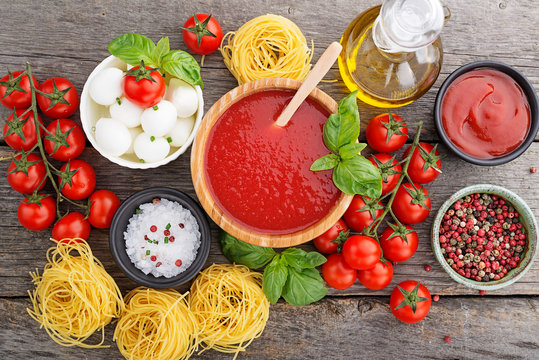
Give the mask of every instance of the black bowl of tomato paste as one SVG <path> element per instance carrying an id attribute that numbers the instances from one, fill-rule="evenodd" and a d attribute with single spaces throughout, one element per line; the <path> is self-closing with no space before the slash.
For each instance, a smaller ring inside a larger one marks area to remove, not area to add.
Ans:
<path id="1" fill-rule="evenodd" d="M 534 87 L 527 78 L 511 66 L 502 63 L 490 61 L 479 61 L 462 66 L 449 75 L 440 88 L 435 101 L 434 114 L 435 124 L 440 138 L 457 156 L 471 163 L 484 166 L 500 165 L 513 160 L 522 154 L 532 143 L 539 128 L 539 102 Z"/>

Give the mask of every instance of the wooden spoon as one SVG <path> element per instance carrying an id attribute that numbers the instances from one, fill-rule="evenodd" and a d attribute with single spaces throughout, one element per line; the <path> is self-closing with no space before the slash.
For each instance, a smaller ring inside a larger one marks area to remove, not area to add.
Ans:
<path id="1" fill-rule="evenodd" d="M 327 73 L 338 57 L 343 47 L 337 42 L 332 42 L 324 52 L 315 65 L 294 96 L 287 105 L 277 119 L 275 123 L 277 126 L 284 127 L 295 113 L 301 104 L 307 97 Z"/>

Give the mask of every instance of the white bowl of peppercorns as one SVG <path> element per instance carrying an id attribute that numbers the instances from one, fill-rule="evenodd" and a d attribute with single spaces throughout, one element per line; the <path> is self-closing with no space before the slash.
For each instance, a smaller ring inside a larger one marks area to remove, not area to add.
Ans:
<path id="1" fill-rule="evenodd" d="M 484 290 L 496 290 L 509 285 L 520 279 L 532 265 L 537 251 L 537 223 L 531 209 L 518 195 L 500 186 L 485 184 L 478 184 L 461 189 L 451 196 L 439 209 L 433 223 L 431 242 L 437 260 L 453 280 L 473 289 Z"/>

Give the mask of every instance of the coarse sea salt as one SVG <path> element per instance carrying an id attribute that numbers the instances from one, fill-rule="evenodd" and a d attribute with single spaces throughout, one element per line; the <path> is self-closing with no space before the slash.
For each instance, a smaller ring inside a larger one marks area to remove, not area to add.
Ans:
<path id="1" fill-rule="evenodd" d="M 131 217 L 124 235 L 126 251 L 133 264 L 145 274 L 151 274 L 157 277 L 163 276 L 169 278 L 177 275 L 189 268 L 196 258 L 200 243 L 201 236 L 198 223 L 190 211 L 178 203 L 164 199 L 140 205 L 138 212 Z"/>

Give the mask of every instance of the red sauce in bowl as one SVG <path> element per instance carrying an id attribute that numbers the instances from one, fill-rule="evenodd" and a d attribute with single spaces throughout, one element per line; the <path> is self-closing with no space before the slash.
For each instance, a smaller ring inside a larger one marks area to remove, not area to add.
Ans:
<path id="1" fill-rule="evenodd" d="M 530 126 L 530 111 L 528 101 L 523 91 L 516 81 L 508 75 L 498 70 L 487 68 L 481 68 L 472 70 L 457 77 L 446 91 L 442 104 L 442 124 L 447 135 L 454 144 L 465 153 L 476 158 L 487 159 L 495 158 L 509 153 L 515 149 L 526 139 Z"/>
<path id="2" fill-rule="evenodd" d="M 294 91 L 280 90 L 269 90 L 258 92 L 241 99 L 229 107 L 215 123 L 208 137 L 205 153 L 205 180 L 216 203 L 221 210 L 240 224 L 252 231 L 272 235 L 290 234 L 307 228 L 325 217 L 337 203 L 341 193 L 333 184 L 331 171 L 314 172 L 310 170 L 311 164 L 318 158 L 327 154 L 328 150 L 323 143 L 322 132 L 323 126 L 329 115 L 327 109 L 310 97 L 306 99 L 285 128 L 277 127 L 274 123 L 278 115 L 294 95 Z"/>

